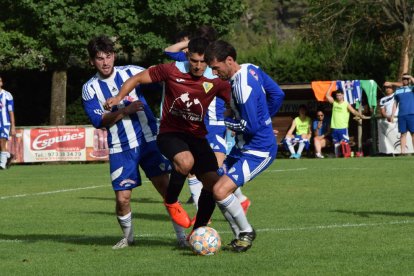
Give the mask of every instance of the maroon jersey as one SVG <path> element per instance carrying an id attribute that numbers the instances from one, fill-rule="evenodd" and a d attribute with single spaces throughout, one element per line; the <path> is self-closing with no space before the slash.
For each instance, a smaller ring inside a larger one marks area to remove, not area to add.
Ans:
<path id="1" fill-rule="evenodd" d="M 208 110 L 208 107 L 215 96 L 222 98 L 227 104 L 230 99 L 230 84 L 227 82 L 213 76 L 211 69 L 207 68 L 203 76 L 199 77 L 192 76 L 189 72 L 189 66 L 188 62 L 175 62 L 173 63 L 163 64 L 148 68 L 152 82 L 165 82 L 165 92 L 159 133 L 176 132 L 181 132 L 190 133 L 197 137 L 202 138 L 206 137 L 207 131 L 204 122 L 204 118 Z"/>

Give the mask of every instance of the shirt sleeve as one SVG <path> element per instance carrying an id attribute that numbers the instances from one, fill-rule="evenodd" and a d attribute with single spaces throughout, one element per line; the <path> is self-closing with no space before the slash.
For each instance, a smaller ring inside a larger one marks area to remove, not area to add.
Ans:
<path id="1" fill-rule="evenodd" d="M 99 101 L 93 88 L 91 85 L 84 85 L 82 95 L 82 100 L 84 109 L 92 125 L 96 128 L 102 128 L 102 116 L 105 112 L 105 111 L 99 103 Z"/>
<path id="2" fill-rule="evenodd" d="M 179 52 L 172 52 L 166 51 L 164 52 L 166 56 L 175 61 L 187 61 L 187 58 L 185 53 L 181 51 Z"/>
<path id="3" fill-rule="evenodd" d="M 262 81 L 263 87 L 266 93 L 266 98 L 270 117 L 274 117 L 279 110 L 282 104 L 285 97 L 285 93 L 283 91 L 275 81 L 263 71 L 259 69 L 260 75 Z"/>
<path id="4" fill-rule="evenodd" d="M 14 112 L 14 101 L 13 96 L 9 93 L 7 97 L 7 101 L 6 104 L 8 112 Z"/>
<path id="5" fill-rule="evenodd" d="M 152 82 L 159 82 L 167 80 L 170 73 L 173 69 L 171 68 L 173 67 L 175 63 L 168 63 L 166 64 L 161 64 L 148 68 L 148 71 L 151 78 Z"/>

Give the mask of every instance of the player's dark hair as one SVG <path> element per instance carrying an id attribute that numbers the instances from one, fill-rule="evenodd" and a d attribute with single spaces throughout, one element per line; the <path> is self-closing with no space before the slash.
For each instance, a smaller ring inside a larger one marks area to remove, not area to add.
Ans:
<path id="1" fill-rule="evenodd" d="M 186 38 L 190 39 L 191 37 L 191 33 L 189 31 L 185 30 L 178 32 L 176 36 L 175 37 L 175 42 L 177 43 L 182 41 Z"/>
<path id="2" fill-rule="evenodd" d="M 206 49 L 209 44 L 209 41 L 206 39 L 202 37 L 195 37 L 190 40 L 188 44 L 188 52 L 191 53 L 196 53 L 202 55 L 204 54 Z"/>
<path id="3" fill-rule="evenodd" d="M 303 104 L 299 105 L 299 106 L 298 110 L 303 109 L 306 111 L 307 111 L 307 106 Z"/>
<path id="4" fill-rule="evenodd" d="M 114 42 L 108 37 L 104 35 L 101 35 L 90 40 L 87 46 L 88 53 L 90 58 L 93 59 L 96 55 L 98 52 L 109 53 L 115 53 L 115 49 Z"/>
<path id="5" fill-rule="evenodd" d="M 225 41 L 221 40 L 219 40 L 212 42 L 206 49 L 204 58 L 205 60 L 208 64 L 215 59 L 219 62 L 220 62 L 224 61 L 228 56 L 232 57 L 234 61 L 236 61 L 237 55 L 235 48 L 229 43 Z"/>
<path id="6" fill-rule="evenodd" d="M 209 42 L 213 42 L 213 41 L 217 40 L 218 37 L 217 32 L 212 26 L 208 25 L 203 25 L 197 30 L 197 34 L 198 36 L 206 38 Z"/>

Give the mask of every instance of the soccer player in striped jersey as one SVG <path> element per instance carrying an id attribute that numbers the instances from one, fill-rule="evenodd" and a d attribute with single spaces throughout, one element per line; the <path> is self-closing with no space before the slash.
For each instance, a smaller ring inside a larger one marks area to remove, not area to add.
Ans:
<path id="1" fill-rule="evenodd" d="M 224 166 L 220 169 L 222 177 L 210 188 L 222 213 L 230 223 L 235 238 L 229 245 L 229 249 L 239 252 L 244 252 L 251 247 L 256 234 L 243 211 L 240 201 L 232 194 L 235 190 L 254 178 L 268 167 L 276 157 L 277 149 L 277 143 L 272 129 L 271 115 L 275 115 L 281 105 L 284 98 L 284 93 L 274 81 L 257 66 L 250 64 L 238 64 L 236 60 L 236 51 L 233 46 L 221 39 L 210 44 L 205 53 L 205 59 L 215 75 L 224 80 L 230 80 L 232 90 L 230 104 L 232 113 L 226 114 L 225 125 L 236 133 L 236 144 L 224 162 Z"/>
<path id="2" fill-rule="evenodd" d="M 107 108 L 115 105 L 138 84 L 149 83 L 164 81 L 165 85 L 165 95 L 162 110 L 162 116 L 160 124 L 160 131 L 156 141 L 161 151 L 173 164 L 174 168 L 171 173 L 165 204 L 166 207 L 174 221 L 180 225 L 187 228 L 191 226 L 191 221 L 187 214 L 178 201 L 178 197 L 189 173 L 194 174 L 202 181 L 203 185 L 198 204 L 198 209 L 194 228 L 207 225 L 216 205 L 210 190 L 204 188 L 212 185 L 220 178 L 217 174 L 218 167 L 217 160 L 206 138 L 207 131 L 204 122 L 204 118 L 208 108 L 215 96 L 220 97 L 228 104 L 230 96 L 230 87 L 229 83 L 213 76 L 211 69 L 207 65 L 204 60 L 204 52 L 209 43 L 206 39 L 198 37 L 190 40 L 188 50 L 188 62 L 176 62 L 154 66 L 132 77 L 124 83 L 118 95 L 107 100 Z"/>
<path id="3" fill-rule="evenodd" d="M 15 135 L 15 127 L 14 106 L 14 102 L 11 93 L 3 89 L 2 90 L 3 85 L 3 81 L 0 75 L 0 169 L 5 169 L 9 167 L 14 156 L 9 152 L 8 146 L 8 142 L 11 136 Z"/>
<path id="4" fill-rule="evenodd" d="M 156 120 L 141 92 L 141 87 L 137 86 L 127 95 L 123 97 L 121 102 L 110 111 L 105 111 L 103 106 L 107 99 L 117 95 L 123 83 L 132 76 L 144 70 L 140 67 L 131 65 L 119 67 L 114 66 L 115 56 L 114 44 L 107 36 L 100 36 L 91 40 L 87 46 L 91 65 L 95 67 L 98 73 L 83 85 L 82 99 L 85 111 L 94 127 L 107 129 L 108 137 L 110 172 L 116 199 L 116 214 L 124 236 L 113 248 L 117 249 L 126 247 L 134 242 L 131 205 L 130 200 L 133 189 L 142 184 L 138 166 L 140 166 L 160 194 L 164 197 L 167 189 L 169 178 L 168 174 L 171 169 L 171 165 L 161 154 L 156 144 L 157 128 Z M 183 227 L 173 224 L 180 246 L 185 246 L 185 233 Z"/>

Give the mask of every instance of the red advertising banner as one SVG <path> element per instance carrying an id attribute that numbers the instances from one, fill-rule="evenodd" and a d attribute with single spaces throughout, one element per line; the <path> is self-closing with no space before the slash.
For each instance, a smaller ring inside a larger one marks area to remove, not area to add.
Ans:
<path id="1" fill-rule="evenodd" d="M 88 126 L 84 127 L 72 126 L 60 126 L 56 127 L 52 127 L 16 128 L 16 136 L 13 136 L 10 142 L 10 150 L 14 155 L 13 163 L 38 162 L 69 161 L 85 161 L 108 160 L 109 155 L 109 151 L 107 143 L 107 133 L 105 129 L 96 129 Z"/>

